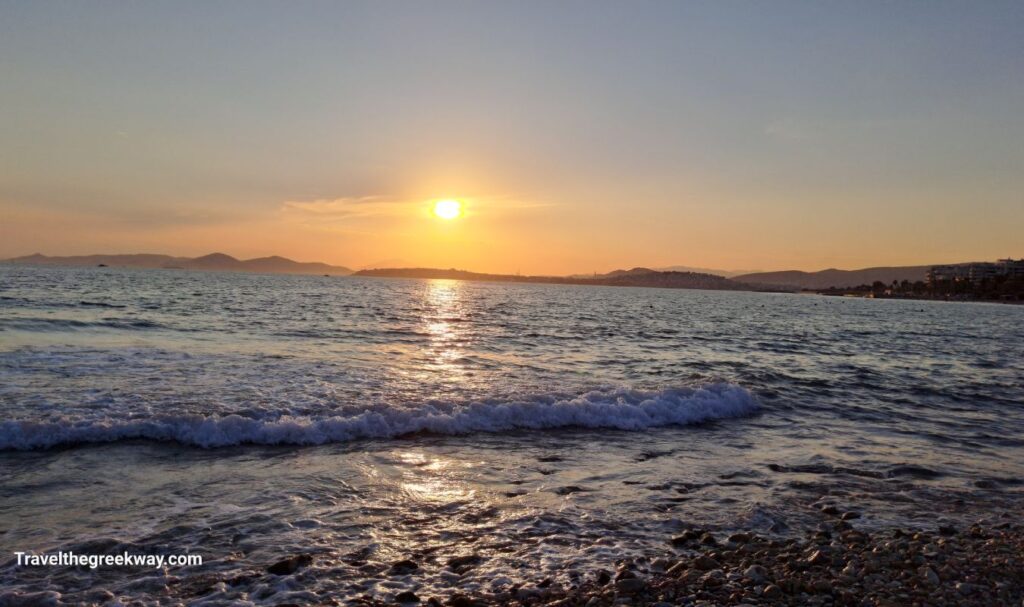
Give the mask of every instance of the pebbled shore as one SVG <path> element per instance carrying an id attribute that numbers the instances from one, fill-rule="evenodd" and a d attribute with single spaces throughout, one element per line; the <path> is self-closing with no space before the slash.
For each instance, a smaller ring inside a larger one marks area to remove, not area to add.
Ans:
<path id="1" fill-rule="evenodd" d="M 857 513 L 836 513 L 838 519 L 800 539 L 776 540 L 745 532 L 722 537 L 695 528 L 671 539 L 664 557 L 618 562 L 615 570 L 592 571 L 578 587 L 564 588 L 549 580 L 512 588 L 509 592 L 473 596 L 456 592 L 448 596 L 419 597 L 413 592 L 403 592 L 387 602 L 367 598 L 350 603 L 364 605 L 425 604 L 435 606 L 515 605 L 578 606 L 643 605 L 662 607 L 676 605 L 813 605 L 886 606 L 1021 605 L 1024 598 L 1024 525 L 1014 522 L 978 524 L 964 529 L 942 526 L 927 530 L 893 529 L 869 532 L 852 528 Z"/>

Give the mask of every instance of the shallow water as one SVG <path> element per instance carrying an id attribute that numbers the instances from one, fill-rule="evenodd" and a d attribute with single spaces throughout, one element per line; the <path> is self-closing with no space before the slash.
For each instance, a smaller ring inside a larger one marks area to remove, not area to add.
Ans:
<path id="1" fill-rule="evenodd" d="M 1024 307 L 999 305 L 847 299 L 777 294 L 458 282 L 0 266 L 0 554 L 0 585 L 13 591 L 56 590 L 66 602 L 99 601 L 111 594 L 165 602 L 309 602 L 366 595 L 388 598 L 401 590 L 489 589 L 551 577 L 564 584 L 624 557 L 662 552 L 671 534 L 691 524 L 788 536 L 813 527 L 823 519 L 812 506 L 825 496 L 863 513 L 858 526 L 923 525 L 988 516 L 1021 499 L 1024 459 Z M 202 553 L 204 566 L 164 571 L 19 568 L 6 559 L 15 551 Z M 314 564 L 291 577 L 265 574 L 266 565 L 298 552 L 314 554 Z M 422 565 L 411 575 L 394 575 L 389 564 L 407 557 Z M 480 559 L 454 572 L 448 560 L 472 554 Z"/>

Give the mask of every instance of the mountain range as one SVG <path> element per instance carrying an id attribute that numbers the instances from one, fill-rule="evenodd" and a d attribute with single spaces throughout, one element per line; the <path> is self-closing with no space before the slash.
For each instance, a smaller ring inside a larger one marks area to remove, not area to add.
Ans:
<path id="1" fill-rule="evenodd" d="M 193 258 L 154 254 L 98 255 L 74 256 L 49 256 L 36 254 L 4 260 L 5 263 L 45 265 L 130 267 L 135 268 L 151 268 L 270 273 L 348 275 L 352 273 L 352 269 L 318 262 L 299 262 L 279 256 L 273 256 L 242 260 L 219 252 Z"/>
<path id="2" fill-rule="evenodd" d="M 886 284 L 906 280 L 913 282 L 924 280 L 929 266 L 874 267 L 855 270 L 828 269 L 815 272 L 789 271 L 742 273 L 710 270 L 681 266 L 654 269 L 636 268 L 605 273 L 567 276 L 521 276 L 426 268 L 401 268 L 369 269 L 356 272 L 349 268 L 318 262 L 299 262 L 279 256 L 273 256 L 242 260 L 223 253 L 216 253 L 194 258 L 155 254 L 127 254 L 71 256 L 49 256 L 36 254 L 5 260 L 4 263 L 51 265 L 128 267 L 141 268 L 166 268 L 196 270 L 335 275 L 449 277 L 470 280 L 492 280 L 526 282 L 554 282 L 576 284 L 629 284 L 639 286 L 700 284 L 696 288 L 734 288 L 810 290 L 851 287 L 880 281 Z"/>

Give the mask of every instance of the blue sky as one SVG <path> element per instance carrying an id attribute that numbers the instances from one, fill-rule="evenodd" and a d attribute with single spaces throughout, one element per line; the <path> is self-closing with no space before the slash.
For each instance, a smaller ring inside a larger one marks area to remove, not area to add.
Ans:
<path id="1" fill-rule="evenodd" d="M 636 265 L 684 264 L 730 268 L 817 268 L 958 261 L 1024 253 L 1024 4 L 991 2 L 816 3 L 812 2 L 385 2 L 51 3 L 1 2 L 0 12 L 0 236 L 0 254 L 153 251 L 195 255 L 219 248 L 241 256 L 273 253 L 358 266 L 384 260 L 500 271 L 573 272 Z M 466 200 L 467 217 L 456 226 L 435 227 L 420 211 L 430 201 L 444 196 Z"/>

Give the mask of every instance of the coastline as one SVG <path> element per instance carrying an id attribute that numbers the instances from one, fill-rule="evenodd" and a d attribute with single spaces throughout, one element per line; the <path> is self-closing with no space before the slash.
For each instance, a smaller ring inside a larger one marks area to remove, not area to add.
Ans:
<path id="1" fill-rule="evenodd" d="M 509 591 L 490 594 L 454 592 L 447 596 L 419 596 L 407 590 L 386 601 L 364 597 L 353 604 L 372 606 L 425 604 L 432 606 L 468 607 L 498 605 L 596 606 L 643 605 L 666 607 L 673 605 L 828 605 L 894 607 L 908 605 L 1020 605 L 1024 594 L 1024 526 L 1019 523 L 1021 513 L 1002 512 L 1002 521 L 989 521 L 961 529 L 941 525 L 934 529 L 892 529 L 864 531 L 853 528 L 859 513 L 840 513 L 832 504 L 822 508 L 836 513 L 836 520 L 800 539 L 772 539 L 743 531 L 724 537 L 696 528 L 670 539 L 662 557 L 620 560 L 611 568 L 588 572 L 578 586 L 566 588 L 549 579 L 513 586 Z M 392 568 L 417 565 L 409 560 L 393 564 Z M 454 564 L 454 572 L 473 562 Z"/>
<path id="2" fill-rule="evenodd" d="M 996 299 L 949 297 L 914 296 L 899 295 L 895 296 L 839 292 L 835 293 L 812 290 L 804 290 L 796 293 L 796 294 L 838 298 L 919 301 L 946 303 L 984 303 L 1018 305 L 1024 304 L 1024 299 Z"/>

